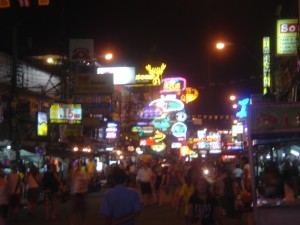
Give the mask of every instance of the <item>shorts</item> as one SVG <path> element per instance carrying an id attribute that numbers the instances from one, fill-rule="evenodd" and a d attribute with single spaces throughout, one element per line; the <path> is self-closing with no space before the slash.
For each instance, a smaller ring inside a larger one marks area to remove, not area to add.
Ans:
<path id="1" fill-rule="evenodd" d="M 141 182 L 141 194 L 152 194 L 152 190 L 151 183 L 149 182 Z"/>

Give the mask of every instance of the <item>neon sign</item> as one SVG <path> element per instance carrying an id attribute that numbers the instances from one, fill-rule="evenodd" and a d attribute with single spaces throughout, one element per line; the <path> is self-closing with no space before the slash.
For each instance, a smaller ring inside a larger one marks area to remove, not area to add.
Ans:
<path id="1" fill-rule="evenodd" d="M 160 142 L 166 138 L 166 135 L 158 130 L 156 130 L 153 138 L 157 144 L 157 142 Z"/>
<path id="2" fill-rule="evenodd" d="M 160 152 L 166 149 L 166 144 L 163 142 L 159 142 L 161 143 L 157 143 L 151 146 L 151 149 L 156 152 Z"/>
<path id="3" fill-rule="evenodd" d="M 162 115 L 162 110 L 159 108 L 153 107 L 149 106 L 151 107 L 146 107 L 142 110 L 138 112 L 138 117 L 142 119 L 152 119 L 156 117 L 158 117 Z"/>
<path id="4" fill-rule="evenodd" d="M 187 103 L 191 102 L 198 98 L 199 94 L 198 90 L 194 88 L 188 87 L 185 89 L 185 93 L 181 95 L 180 99 L 184 102 Z"/>
<path id="5" fill-rule="evenodd" d="M 186 79 L 184 78 L 178 77 L 174 77 L 176 78 L 166 78 L 162 80 L 163 87 L 161 91 L 160 91 L 161 93 L 172 92 L 181 92 L 185 90 L 186 88 Z"/>
<path id="6" fill-rule="evenodd" d="M 152 122 L 153 126 L 157 129 L 168 129 L 170 126 L 169 118 L 155 118 Z"/>
<path id="7" fill-rule="evenodd" d="M 175 123 L 172 127 L 171 130 L 171 131 L 173 135 L 173 136 L 178 137 L 185 137 L 187 131 L 187 127 L 184 123 L 180 122 Z"/>
<path id="8" fill-rule="evenodd" d="M 171 112 L 180 111 L 184 109 L 184 103 L 181 101 L 177 99 L 157 99 L 151 102 L 150 102 L 149 106 L 153 106 L 157 108 L 161 108 L 163 111 L 164 112 Z"/>
<path id="9" fill-rule="evenodd" d="M 145 83 L 149 81 L 152 81 L 152 85 L 157 86 L 159 86 L 161 83 L 162 75 L 166 67 L 166 64 L 162 63 L 160 67 L 152 67 L 149 63 L 145 68 L 149 74 L 144 75 L 138 74 L 136 75 L 135 80 L 135 81 L 139 82 L 143 82 Z"/>
<path id="10" fill-rule="evenodd" d="M 245 98 L 245 99 L 238 101 L 238 103 L 241 107 L 240 111 L 236 113 L 236 116 L 239 118 L 246 118 L 247 116 L 247 112 L 246 108 L 250 101 L 250 99 L 249 98 Z"/>

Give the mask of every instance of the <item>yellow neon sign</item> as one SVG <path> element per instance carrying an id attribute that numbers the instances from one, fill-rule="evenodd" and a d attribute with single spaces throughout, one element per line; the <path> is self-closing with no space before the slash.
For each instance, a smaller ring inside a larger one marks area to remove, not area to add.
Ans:
<path id="1" fill-rule="evenodd" d="M 267 93 L 267 89 L 269 88 L 271 84 L 270 77 L 270 38 L 268 37 L 264 37 L 263 40 L 263 94 L 265 94 Z"/>
<path id="2" fill-rule="evenodd" d="M 154 139 L 156 143 L 160 142 L 165 139 L 166 135 L 158 130 L 157 131 L 156 129 L 155 134 L 153 138 Z"/>
<path id="3" fill-rule="evenodd" d="M 135 80 L 138 81 L 146 82 L 148 81 L 152 81 L 152 85 L 157 86 L 161 84 L 162 76 L 163 73 L 166 67 L 166 64 L 162 63 L 160 67 L 152 67 L 149 63 L 145 68 L 149 74 L 138 74 L 135 76 Z"/>

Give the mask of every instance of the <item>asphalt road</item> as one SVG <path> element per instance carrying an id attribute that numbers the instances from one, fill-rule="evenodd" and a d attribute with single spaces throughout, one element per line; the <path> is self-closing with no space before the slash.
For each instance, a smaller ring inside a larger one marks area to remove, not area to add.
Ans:
<path id="1" fill-rule="evenodd" d="M 166 203 L 159 207 L 155 205 L 144 208 L 141 214 L 136 221 L 136 225 L 176 225 L 186 225 L 183 216 L 176 215 L 175 210 L 170 205 Z M 43 205 L 39 205 L 37 209 L 36 217 L 31 217 L 27 215 L 27 211 L 25 207 L 21 210 L 18 220 L 15 223 L 9 222 L 9 225 L 51 225 L 49 224 L 58 225 L 69 225 L 70 215 L 70 201 L 65 202 L 67 203 L 60 204 L 58 209 L 57 218 L 54 220 L 51 219 L 45 220 L 44 215 L 44 211 Z M 89 210 L 87 216 L 87 225 L 100 225 L 104 224 L 104 218 L 99 215 L 99 211 L 101 203 L 101 197 L 104 190 L 97 193 L 92 193 L 87 196 L 88 200 Z M 253 225 L 245 223 L 242 218 L 231 220 L 224 218 L 224 225 Z M 85 225 L 78 218 L 76 225 Z"/>

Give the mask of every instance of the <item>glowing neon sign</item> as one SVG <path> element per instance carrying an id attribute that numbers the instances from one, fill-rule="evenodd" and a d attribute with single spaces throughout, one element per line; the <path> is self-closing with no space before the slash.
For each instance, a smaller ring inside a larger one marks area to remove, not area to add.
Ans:
<path id="1" fill-rule="evenodd" d="M 166 78 L 162 80 L 163 87 L 162 88 L 161 93 L 172 92 L 181 92 L 185 90 L 186 88 L 186 79 L 181 77 L 177 77 L 173 78 Z"/>
<path id="2" fill-rule="evenodd" d="M 173 136 L 178 137 L 185 137 L 186 135 L 187 130 L 187 126 L 183 123 L 182 122 L 178 122 L 176 123 L 172 126 L 171 131 L 173 135 Z"/>
<path id="3" fill-rule="evenodd" d="M 181 95 L 180 99 L 184 102 L 187 103 L 191 102 L 198 98 L 199 94 L 198 90 L 194 88 L 188 87 L 185 89 L 185 93 Z"/>
<path id="4" fill-rule="evenodd" d="M 156 130 L 153 138 L 154 139 L 156 143 L 160 142 L 166 138 L 166 135 L 158 130 Z"/>
<path id="5" fill-rule="evenodd" d="M 238 101 L 238 103 L 241 107 L 241 110 L 240 111 L 236 113 L 236 116 L 239 118 L 246 118 L 247 116 L 247 112 L 246 107 L 249 103 L 250 99 L 249 98 L 245 98 L 245 99 Z"/>
<path id="6" fill-rule="evenodd" d="M 166 149 L 166 144 L 163 142 L 159 142 L 161 143 L 157 143 L 151 146 L 151 149 L 156 152 L 160 152 Z"/>
<path id="7" fill-rule="evenodd" d="M 164 112 L 171 112 L 180 111 L 184 109 L 184 103 L 181 101 L 177 99 L 157 99 L 151 102 L 150 102 L 149 106 L 153 106 L 157 108 L 161 108 L 163 111 Z"/>
<path id="8" fill-rule="evenodd" d="M 155 86 L 157 86 L 161 84 L 162 75 L 166 67 L 166 64 L 162 63 L 160 67 L 152 67 L 149 63 L 145 68 L 149 74 L 144 75 L 138 74 L 136 75 L 135 80 L 135 81 L 140 82 L 145 82 L 152 81 L 152 84 Z"/>

